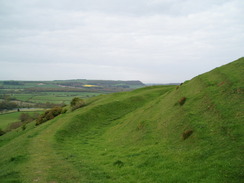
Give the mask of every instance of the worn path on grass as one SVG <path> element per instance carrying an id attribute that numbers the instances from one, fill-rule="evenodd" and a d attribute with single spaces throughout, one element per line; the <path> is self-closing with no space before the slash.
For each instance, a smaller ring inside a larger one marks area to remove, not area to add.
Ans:
<path id="1" fill-rule="evenodd" d="M 76 182 L 81 179 L 79 173 L 74 169 L 70 163 L 66 161 L 60 154 L 57 149 L 54 148 L 55 140 L 54 136 L 57 131 L 68 121 L 68 117 L 62 116 L 58 117 L 52 121 L 49 121 L 50 124 L 41 124 L 44 125 L 48 125 L 48 127 L 43 129 L 39 134 L 32 138 L 30 141 L 28 149 L 27 149 L 30 157 L 25 167 L 23 168 L 22 173 L 23 182 L 57 183 L 58 182 Z"/>

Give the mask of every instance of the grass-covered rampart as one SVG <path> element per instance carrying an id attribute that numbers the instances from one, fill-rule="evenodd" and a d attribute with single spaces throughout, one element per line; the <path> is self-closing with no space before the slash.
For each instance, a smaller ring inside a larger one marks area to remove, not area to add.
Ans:
<path id="1" fill-rule="evenodd" d="M 33 123 L 28 124 L 25 131 L 18 129 L 0 137 L 0 163 L 1 167 L 0 178 L 1 182 L 79 182 L 102 183 L 153 182 L 157 183 L 166 182 L 233 182 L 240 183 L 243 179 L 243 101 L 243 89 L 244 85 L 242 77 L 244 68 L 244 59 L 242 58 L 236 61 L 194 78 L 178 86 L 161 86 L 147 87 L 132 91 L 94 97 L 85 101 L 86 105 L 73 111 L 69 109 L 65 114 L 61 114 L 53 119 L 36 127 Z"/>

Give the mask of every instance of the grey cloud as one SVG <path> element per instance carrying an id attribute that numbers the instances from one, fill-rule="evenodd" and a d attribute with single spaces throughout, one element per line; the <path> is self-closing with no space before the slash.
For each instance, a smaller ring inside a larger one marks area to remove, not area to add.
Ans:
<path id="1" fill-rule="evenodd" d="M 35 70 L 36 78 L 44 77 L 37 69 L 45 68 L 45 64 L 55 68 L 56 77 L 65 77 L 59 79 L 65 79 L 74 77 L 81 78 L 103 78 L 108 79 L 110 74 L 117 79 L 141 79 L 145 81 L 154 81 L 177 82 L 191 77 L 237 58 L 243 56 L 244 38 L 244 30 L 242 10 L 244 6 L 243 1 L 239 0 L 230 1 L 226 0 L 207 1 L 185 0 L 140 0 L 131 1 L 107 0 L 103 1 L 97 0 L 70 1 L 66 0 L 59 1 L 35 0 L 14 0 L 10 1 L 2 0 L 0 6 L 0 61 L 1 65 L 0 72 L 0 78 L 7 78 L 7 73 L 3 74 L 6 70 L 10 69 L 11 64 L 16 64 L 24 70 L 26 64 L 31 69 Z M 17 69 L 12 73 L 13 79 L 21 72 Z M 65 68 L 75 68 L 73 72 L 68 72 Z"/>

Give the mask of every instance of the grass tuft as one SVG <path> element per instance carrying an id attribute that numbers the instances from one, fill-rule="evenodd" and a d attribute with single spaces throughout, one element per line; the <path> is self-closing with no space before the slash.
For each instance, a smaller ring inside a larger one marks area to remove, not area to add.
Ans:
<path id="1" fill-rule="evenodd" d="M 186 100 L 186 97 L 182 97 L 178 102 L 180 106 L 181 104 L 181 106 L 185 104 Z"/>
<path id="2" fill-rule="evenodd" d="M 185 140 L 191 136 L 193 132 L 193 130 L 188 130 L 184 131 L 182 135 L 182 139 Z"/>
<path id="3" fill-rule="evenodd" d="M 124 162 L 120 161 L 122 160 L 118 160 L 114 162 L 113 165 L 119 167 L 120 168 L 124 166 Z"/>

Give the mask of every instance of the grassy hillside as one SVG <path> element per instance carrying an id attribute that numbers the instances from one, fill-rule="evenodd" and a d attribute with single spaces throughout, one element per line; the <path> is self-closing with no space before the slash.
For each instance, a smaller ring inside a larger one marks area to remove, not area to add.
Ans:
<path id="1" fill-rule="evenodd" d="M 243 94 L 244 84 L 242 79 L 244 67 L 244 57 L 236 61 L 196 77 L 178 86 L 157 86 L 147 87 L 129 92 L 117 93 L 95 97 L 87 100 L 87 106 L 61 115 L 37 127 L 30 122 L 25 130 L 18 129 L 0 137 L 0 178 L 1 182 L 71 182 L 104 183 L 151 182 L 155 183 L 168 182 L 240 182 L 244 179 L 243 170 L 243 112 Z"/>

